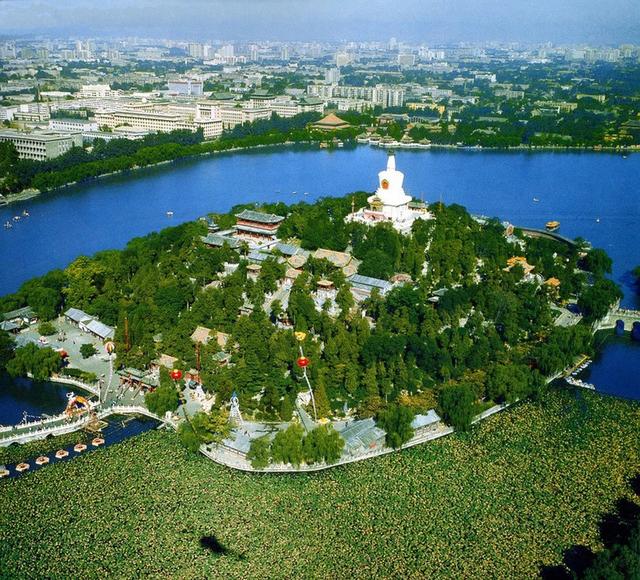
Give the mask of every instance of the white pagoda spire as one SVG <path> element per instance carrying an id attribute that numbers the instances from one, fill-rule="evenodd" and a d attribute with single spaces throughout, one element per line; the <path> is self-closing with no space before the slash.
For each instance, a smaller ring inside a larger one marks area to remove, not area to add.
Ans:
<path id="1" fill-rule="evenodd" d="M 388 206 L 396 208 L 400 206 L 405 206 L 410 202 L 412 198 L 404 192 L 403 186 L 404 176 L 402 172 L 396 170 L 395 157 L 392 153 L 388 158 L 386 169 L 378 173 L 379 181 L 379 186 L 376 192 L 375 196 L 382 202 L 383 206 Z"/>

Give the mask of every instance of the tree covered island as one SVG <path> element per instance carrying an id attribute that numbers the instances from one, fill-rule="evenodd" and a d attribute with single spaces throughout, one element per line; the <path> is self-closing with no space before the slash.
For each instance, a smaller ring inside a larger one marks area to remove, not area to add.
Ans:
<path id="1" fill-rule="evenodd" d="M 294 205 L 237 206 L 228 214 L 211 216 L 130 241 L 126 248 L 78 258 L 66 268 L 25 283 L 18 292 L 3 299 L 3 312 L 29 305 L 40 319 L 96 320 L 113 331 L 118 372 L 111 403 L 127 390 L 145 394 L 145 405 L 160 417 L 171 416 L 179 422 L 179 433 L 186 446 L 234 467 L 263 469 L 282 464 L 296 468 L 352 460 L 444 434 L 451 429 L 467 430 L 476 416 L 496 405 L 538 396 L 548 379 L 592 352 L 593 323 L 603 317 L 622 294 L 607 277 L 612 263 L 605 253 L 578 239 L 574 242 L 529 233 L 497 219 L 470 215 L 461 205 L 425 204 L 411 199 L 402 188 L 403 177 L 391 156 L 387 168 L 379 173 L 379 189 L 371 196 L 363 192 Z M 34 369 L 33 346 L 25 346 L 8 355 L 7 368 L 15 374 Z"/>

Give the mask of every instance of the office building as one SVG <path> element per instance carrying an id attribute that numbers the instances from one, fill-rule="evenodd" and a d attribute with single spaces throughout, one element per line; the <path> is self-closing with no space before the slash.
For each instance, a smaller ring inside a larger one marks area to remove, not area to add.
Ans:
<path id="1" fill-rule="evenodd" d="M 82 136 L 80 133 L 68 134 L 63 134 L 52 132 L 40 132 L 26 133 L 9 129 L 0 131 L 0 141 L 11 141 L 14 145 L 20 158 L 41 161 L 52 159 L 65 153 L 75 146 L 82 147 Z"/>

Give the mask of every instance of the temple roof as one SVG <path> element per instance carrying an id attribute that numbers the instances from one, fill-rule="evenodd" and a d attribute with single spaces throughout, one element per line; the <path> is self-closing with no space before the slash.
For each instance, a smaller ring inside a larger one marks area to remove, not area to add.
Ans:
<path id="1" fill-rule="evenodd" d="M 241 212 L 234 217 L 243 220 L 252 221 L 262 223 L 278 223 L 286 219 L 282 216 L 277 216 L 279 215 L 265 213 L 252 210 L 246 210 L 246 209 Z"/>
<path id="2" fill-rule="evenodd" d="M 337 128 L 343 128 L 350 127 L 350 124 L 343 120 L 333 113 L 329 113 L 328 115 L 313 124 L 314 127 L 318 127 Z"/>

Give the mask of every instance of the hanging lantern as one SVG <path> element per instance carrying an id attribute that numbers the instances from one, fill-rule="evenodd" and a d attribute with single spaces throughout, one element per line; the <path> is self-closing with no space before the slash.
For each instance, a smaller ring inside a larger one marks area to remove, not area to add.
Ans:
<path id="1" fill-rule="evenodd" d="M 68 353 L 66 351 L 62 350 L 59 352 L 61 358 L 64 359 L 68 357 Z"/>
<path id="2" fill-rule="evenodd" d="M 112 354 L 115 350 L 115 346 L 114 342 L 110 341 L 109 341 L 105 343 L 105 347 L 106 351 L 108 354 Z"/>
<path id="3" fill-rule="evenodd" d="M 170 376 L 174 381 L 177 381 L 181 379 L 183 374 L 181 370 L 177 369 L 175 369 L 171 371 Z"/>
<path id="4" fill-rule="evenodd" d="M 308 366 L 310 363 L 310 359 L 304 356 L 302 356 L 297 359 L 297 364 L 300 368 L 304 368 Z"/>
<path id="5" fill-rule="evenodd" d="M 305 332 L 297 331 L 293 333 L 297 341 L 301 342 L 305 340 L 306 336 L 306 334 Z"/>

